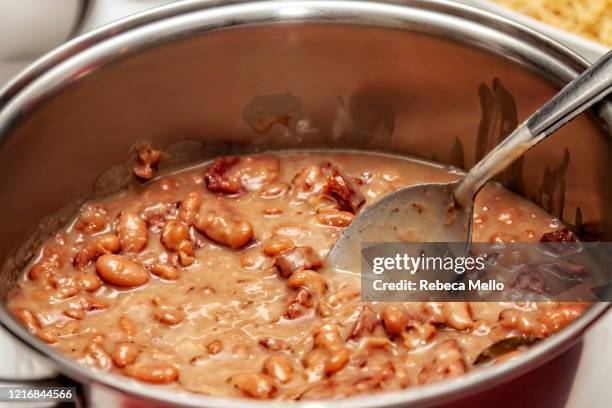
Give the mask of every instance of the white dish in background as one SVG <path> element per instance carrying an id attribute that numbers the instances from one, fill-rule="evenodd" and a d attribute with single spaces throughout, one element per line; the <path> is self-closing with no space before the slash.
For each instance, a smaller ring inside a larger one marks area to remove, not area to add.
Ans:
<path id="1" fill-rule="evenodd" d="M 467 5 L 474 6 L 500 15 L 528 26 L 558 41 L 582 56 L 586 59 L 591 62 L 595 61 L 611 48 L 605 45 L 557 28 L 511 9 L 507 7 L 489 0 L 454 0 Z"/>

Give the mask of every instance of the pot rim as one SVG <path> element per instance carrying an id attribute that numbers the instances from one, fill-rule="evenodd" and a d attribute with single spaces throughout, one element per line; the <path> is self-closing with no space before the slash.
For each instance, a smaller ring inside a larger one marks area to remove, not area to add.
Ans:
<path id="1" fill-rule="evenodd" d="M 369 25 L 384 28 L 408 29 L 440 35 L 440 27 L 435 25 L 436 19 L 442 19 L 448 30 L 462 28 L 473 36 L 485 34 L 501 36 L 488 49 L 494 53 L 508 55 L 516 61 L 528 63 L 520 57 L 528 54 L 535 67 L 553 76 L 553 80 L 566 82 L 588 65 L 585 60 L 563 46 L 535 31 L 500 16 L 446 0 L 411 0 L 398 3 L 353 0 L 289 1 L 278 0 L 251 2 L 240 0 L 187 0 L 140 13 L 107 25 L 72 40 L 38 60 L 0 90 L 0 142 L 4 139 L 15 119 L 23 115 L 51 94 L 95 70 L 86 71 L 82 76 L 69 75 L 86 66 L 101 67 L 119 55 L 119 50 L 127 44 L 133 45 L 129 52 L 139 52 L 142 48 L 143 40 L 155 32 L 167 37 L 198 28 L 199 33 L 219 29 L 278 23 L 324 23 Z M 409 404 L 427 405 L 451 400 L 460 395 L 468 395 L 516 377 L 546 362 L 570 346 L 610 307 L 610 303 L 598 303 L 590 307 L 583 316 L 559 332 L 503 365 L 488 367 L 450 380 L 403 390 L 362 396 L 325 402 L 310 401 L 295 403 L 305 407 L 376 407 Z M 147 400 L 187 406 L 234 407 L 260 406 L 273 407 L 287 406 L 281 402 L 211 397 L 143 384 L 120 375 L 96 371 L 60 354 L 28 332 L 10 315 L 3 304 L 0 308 L 0 324 L 21 341 L 57 365 L 62 372 L 84 384 L 96 383 Z M 429 20 L 431 27 L 416 22 L 415 15 Z M 484 48 L 484 43 L 476 44 L 468 35 L 463 42 Z"/>

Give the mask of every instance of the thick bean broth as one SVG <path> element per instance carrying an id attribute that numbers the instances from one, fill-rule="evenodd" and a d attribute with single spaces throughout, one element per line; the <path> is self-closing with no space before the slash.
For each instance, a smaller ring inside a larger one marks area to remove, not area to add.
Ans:
<path id="1" fill-rule="evenodd" d="M 475 368 L 476 359 L 488 346 L 508 338 L 546 338 L 583 313 L 584 303 L 360 303 L 359 276 L 326 269 L 325 256 L 339 235 L 360 209 L 393 190 L 416 183 L 449 181 L 459 177 L 448 169 L 416 161 L 365 153 L 284 152 L 243 157 L 222 157 L 203 165 L 156 179 L 128 192 L 85 204 L 73 222 L 44 244 L 35 260 L 29 265 L 10 300 L 11 311 L 33 333 L 59 351 L 97 370 L 116 372 L 142 381 L 210 395 L 290 400 L 332 398 L 418 386 L 462 374 Z M 474 241 L 524 242 L 567 237 L 568 232 L 544 210 L 494 184 L 489 184 L 477 197 L 474 216 Z M 143 179 L 152 178 L 160 152 L 150 148 L 142 151 L 134 173 Z M 518 355 L 520 348 L 497 359 L 496 363 Z"/>

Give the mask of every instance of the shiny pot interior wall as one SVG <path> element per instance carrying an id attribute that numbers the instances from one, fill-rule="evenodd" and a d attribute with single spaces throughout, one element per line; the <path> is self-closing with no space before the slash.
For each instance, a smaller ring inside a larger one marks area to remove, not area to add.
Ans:
<path id="1" fill-rule="evenodd" d="M 161 147 L 186 139 L 200 142 L 179 149 L 189 160 L 221 152 L 307 146 L 366 149 L 413 155 L 468 168 L 558 89 L 552 80 L 509 59 L 433 35 L 364 25 L 277 24 L 195 33 L 178 41 L 164 41 L 136 54 L 125 48 L 108 61 L 75 69 L 70 84 L 38 101 L 26 115 L 15 118 L 10 127 L 5 127 L 0 148 L 1 197 L 0 210 L 5 216 L 0 233 L 0 259 L 5 260 L 38 221 L 89 188 L 104 171 L 128 160 L 130 147 L 138 140 L 148 140 Z M 526 158 L 502 177 L 508 185 L 572 224 L 596 224 L 605 233 L 612 225 L 612 191 L 608 177 L 612 172 L 612 148 L 609 135 L 597 127 L 594 121 L 584 115 L 528 154 Z"/>

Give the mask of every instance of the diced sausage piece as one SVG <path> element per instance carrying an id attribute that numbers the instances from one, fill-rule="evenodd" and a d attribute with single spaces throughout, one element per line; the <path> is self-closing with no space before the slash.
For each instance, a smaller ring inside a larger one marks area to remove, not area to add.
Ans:
<path id="1" fill-rule="evenodd" d="M 406 315 L 399 308 L 392 305 L 387 305 L 382 308 L 381 315 L 381 319 L 383 323 L 385 330 L 389 336 L 394 337 L 400 336 L 404 331 L 408 322 Z"/>
<path id="2" fill-rule="evenodd" d="M 365 198 L 353 180 L 336 166 L 332 165 L 329 165 L 326 189 L 326 193 L 337 201 L 340 210 L 356 214 L 365 202 Z"/>
<path id="3" fill-rule="evenodd" d="M 571 242 L 575 242 L 577 241 L 576 237 L 573 232 L 566 228 L 562 229 L 543 234 L 539 242 L 555 242 L 560 243 Z"/>
<path id="4" fill-rule="evenodd" d="M 148 244 L 148 233 L 146 224 L 136 213 L 128 211 L 123 211 L 119 217 L 117 227 L 122 250 L 124 252 L 139 252 Z"/>
<path id="5" fill-rule="evenodd" d="M 127 375 L 138 380 L 154 384 L 167 384 L 173 382 L 178 378 L 179 372 L 177 368 L 172 364 L 161 362 L 159 363 L 137 363 L 126 366 L 124 370 Z"/>
<path id="6" fill-rule="evenodd" d="M 202 203 L 202 194 L 198 191 L 194 191 L 187 194 L 185 198 L 180 203 L 178 211 L 178 219 L 188 225 L 193 225 L 200 210 Z"/>
<path id="7" fill-rule="evenodd" d="M 546 291 L 544 283 L 536 268 L 532 266 L 526 265 L 519 271 L 514 282 L 512 286 L 519 289 L 536 293 L 542 294 Z"/>
<path id="8" fill-rule="evenodd" d="M 444 341 L 435 347 L 434 352 L 435 357 L 432 362 L 425 366 L 419 374 L 419 384 L 425 384 L 435 382 L 452 377 L 460 375 L 466 372 L 466 365 L 460 347 L 456 340 L 452 339 Z"/>
<path id="9" fill-rule="evenodd" d="M 135 263 L 117 255 L 102 255 L 96 262 L 96 269 L 99 275 L 106 281 L 114 285 L 122 287 L 136 287 L 144 285 L 149 280 L 149 273 L 142 267 Z"/>
<path id="10" fill-rule="evenodd" d="M 263 369 L 263 373 L 266 374 L 275 379 L 282 384 L 286 384 L 293 378 L 294 368 L 291 362 L 286 356 L 279 354 L 271 356 L 264 361 Z"/>
<path id="11" fill-rule="evenodd" d="M 231 377 L 231 383 L 246 396 L 257 399 L 270 399 L 276 394 L 277 388 L 271 378 L 264 374 L 254 373 L 247 373 L 243 374 L 236 374 Z"/>
<path id="12" fill-rule="evenodd" d="M 196 228 L 203 233 L 209 238 L 218 243 L 229 247 L 235 249 L 241 248 L 251 241 L 253 234 L 252 226 L 249 222 L 242 220 L 236 220 L 226 215 L 218 214 L 214 212 L 208 212 L 199 214 L 196 220 Z"/>
<path id="13" fill-rule="evenodd" d="M 134 174 L 138 177 L 147 180 L 153 178 L 154 174 L 154 170 L 161 157 L 161 151 L 154 148 L 150 145 L 147 144 L 140 147 L 138 151 L 138 161 L 133 170 Z"/>
<path id="14" fill-rule="evenodd" d="M 141 216 L 147 224 L 152 230 L 157 231 L 164 225 L 166 224 L 168 220 L 174 216 L 177 211 L 177 204 L 169 202 L 158 202 L 147 206 L 140 210 Z"/>
<path id="15" fill-rule="evenodd" d="M 355 339 L 360 337 L 366 333 L 372 333 L 376 327 L 380 322 L 376 313 L 370 306 L 366 305 L 362 307 L 362 308 L 358 318 L 350 334 L 350 338 Z"/>
<path id="16" fill-rule="evenodd" d="M 80 216 L 75 225 L 75 228 L 89 234 L 99 232 L 105 229 L 108 223 L 108 216 L 105 209 L 101 205 L 89 204 L 82 208 Z"/>
<path id="17" fill-rule="evenodd" d="M 231 169 L 240 161 L 240 157 L 233 156 L 217 157 L 206 171 L 205 176 L 205 181 L 208 189 L 213 192 L 228 194 L 235 194 L 243 191 L 244 190 L 238 174 L 232 174 Z"/>
<path id="18" fill-rule="evenodd" d="M 275 261 L 275 265 L 280 271 L 283 277 L 288 278 L 294 272 L 300 269 L 313 269 L 322 266 L 322 260 L 312 247 L 308 246 L 300 246 L 279 255 Z"/>

